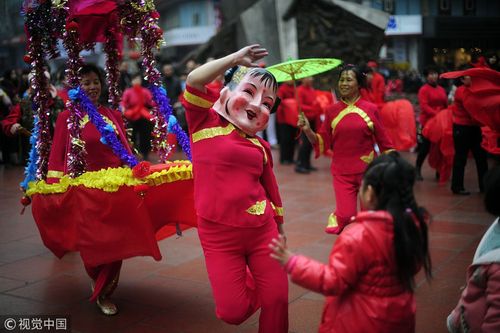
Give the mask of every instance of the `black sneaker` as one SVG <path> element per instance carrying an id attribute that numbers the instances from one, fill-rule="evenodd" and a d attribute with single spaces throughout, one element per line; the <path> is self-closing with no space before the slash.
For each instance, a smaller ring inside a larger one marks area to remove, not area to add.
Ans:
<path id="1" fill-rule="evenodd" d="M 469 195 L 472 193 L 464 189 L 462 189 L 457 191 L 453 190 L 453 192 L 452 190 L 453 194 L 458 195 L 465 195 L 463 196 Z"/>
<path id="2" fill-rule="evenodd" d="M 309 174 L 310 172 L 309 170 L 303 167 L 298 166 L 294 168 L 296 173 L 305 174 Z"/>

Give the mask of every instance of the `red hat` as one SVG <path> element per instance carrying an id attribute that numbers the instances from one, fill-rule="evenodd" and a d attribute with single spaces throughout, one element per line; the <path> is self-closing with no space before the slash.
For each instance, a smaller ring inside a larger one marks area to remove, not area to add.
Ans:
<path id="1" fill-rule="evenodd" d="M 369 62 L 368 60 L 367 66 L 373 68 L 377 68 L 378 66 L 377 62 L 372 60 L 370 60 Z"/>

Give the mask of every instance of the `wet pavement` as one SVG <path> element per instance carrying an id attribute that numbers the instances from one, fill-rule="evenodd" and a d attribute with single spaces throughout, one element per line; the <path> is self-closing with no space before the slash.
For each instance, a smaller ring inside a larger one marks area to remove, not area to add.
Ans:
<path id="1" fill-rule="evenodd" d="M 228 325 L 216 319 L 210 287 L 196 230 L 187 230 L 181 238 L 173 237 L 160 242 L 163 259 L 158 262 L 146 257 L 133 258 L 124 261 L 119 285 L 113 297 L 120 310 L 118 316 L 108 317 L 101 315 L 95 304 L 88 303 L 90 284 L 78 254 L 72 253 L 59 260 L 43 246 L 29 208 L 21 215 L 19 183 L 22 179 L 23 168 L 0 165 L 0 315 L 70 315 L 72 332 L 91 333 L 107 332 L 142 333 L 162 332 L 181 333 L 249 333 L 258 331 L 258 312 L 240 326 Z M 469 160 L 466 170 L 465 187 L 473 193 L 469 196 L 452 195 L 448 185 L 440 186 L 434 179 L 434 173 L 427 165 L 423 171 L 424 181 L 417 184 L 415 189 L 417 201 L 428 209 L 434 218 L 430 228 L 430 242 L 434 279 L 428 284 L 422 274 L 418 275 L 416 292 L 417 306 L 417 333 L 435 333 L 446 332 L 445 319 L 458 300 L 460 288 L 465 283 L 465 273 L 481 236 L 494 218 L 485 212 L 478 189 L 474 163 Z M 296 174 L 291 166 L 276 165 L 275 169 L 284 203 L 286 230 L 289 246 L 293 250 L 325 262 L 336 238 L 323 232 L 326 219 L 335 206 L 328 158 L 312 161 L 319 170 L 308 175 Z M 319 324 L 324 297 L 290 283 L 289 300 L 290 332 L 299 333 L 316 332 Z M 404 156 L 413 162 L 416 155 L 406 152 Z"/>

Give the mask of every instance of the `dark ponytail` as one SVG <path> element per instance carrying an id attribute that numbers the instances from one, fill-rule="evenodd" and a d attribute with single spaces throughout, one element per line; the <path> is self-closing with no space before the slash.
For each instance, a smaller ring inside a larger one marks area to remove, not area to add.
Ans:
<path id="1" fill-rule="evenodd" d="M 392 216 L 394 221 L 394 246 L 398 277 L 403 285 L 408 290 L 413 290 L 415 286 L 414 276 L 422 265 L 429 280 L 431 276 L 431 261 L 428 246 L 428 231 L 426 221 L 429 213 L 423 208 L 418 206 L 413 193 L 413 187 L 415 180 L 415 168 L 405 160 L 395 151 L 375 159 L 367 168 L 363 181 L 365 186 L 372 185 L 377 198 L 377 210 L 387 210 Z"/>

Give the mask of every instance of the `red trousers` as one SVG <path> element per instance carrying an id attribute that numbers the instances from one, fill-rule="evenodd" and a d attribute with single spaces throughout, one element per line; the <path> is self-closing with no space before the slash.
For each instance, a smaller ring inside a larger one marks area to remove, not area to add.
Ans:
<path id="1" fill-rule="evenodd" d="M 349 174 L 345 175 L 341 174 L 337 175 L 333 175 L 333 185 L 336 201 L 336 206 L 334 214 L 341 229 L 351 222 L 351 218 L 357 214 L 357 209 L 358 195 L 363 177 L 363 173 L 359 173 L 357 174 Z"/>
<path id="2" fill-rule="evenodd" d="M 288 333 L 288 281 L 286 272 L 275 260 L 270 257 L 270 250 L 268 246 L 272 239 L 278 236 L 277 227 L 273 220 L 260 227 L 239 228 L 212 222 L 198 217 L 198 232 L 205 257 L 207 270 L 215 301 L 217 317 L 230 324 L 239 325 L 248 318 L 260 307 L 261 311 L 259 321 L 259 333 Z"/>

